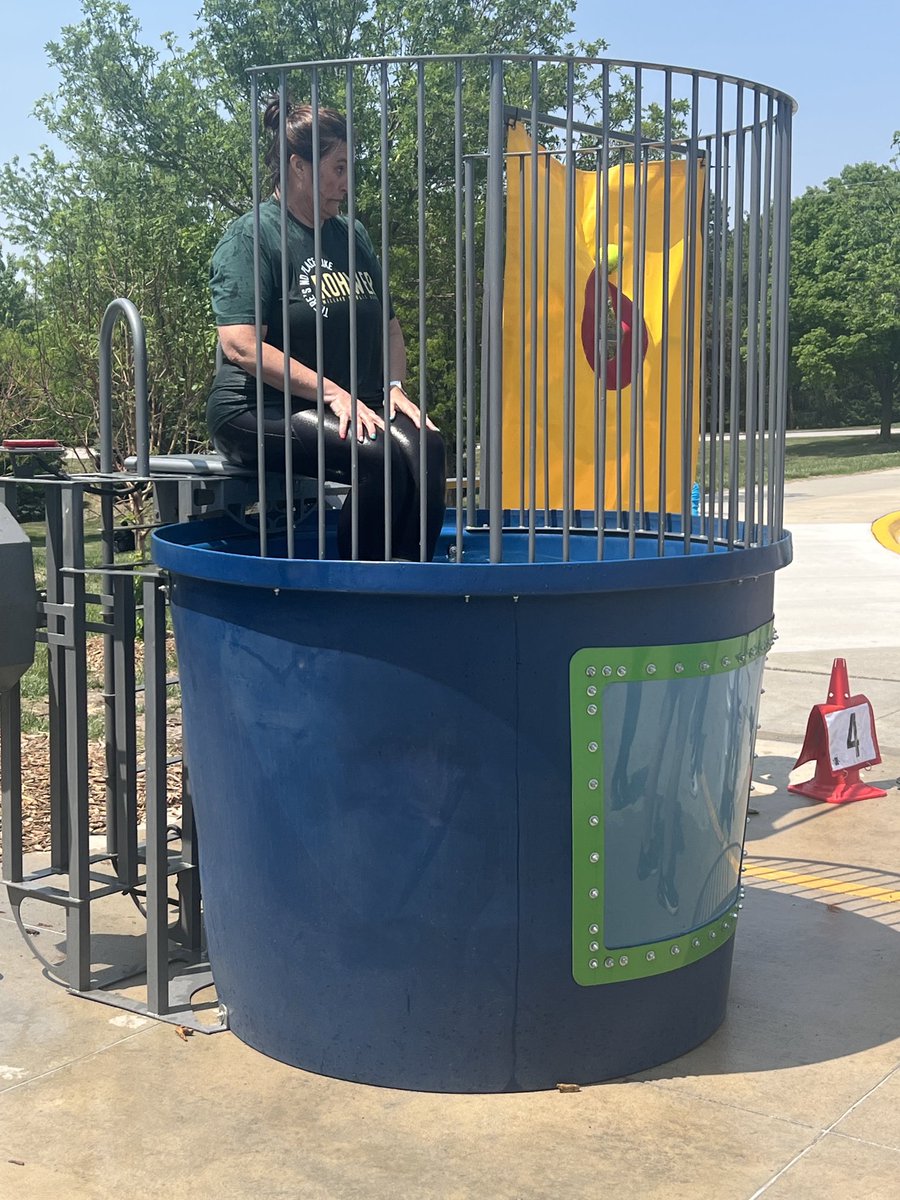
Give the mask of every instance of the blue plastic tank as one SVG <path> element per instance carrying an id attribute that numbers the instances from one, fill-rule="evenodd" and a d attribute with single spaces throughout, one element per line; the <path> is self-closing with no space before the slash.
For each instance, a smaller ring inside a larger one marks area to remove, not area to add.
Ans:
<path id="1" fill-rule="evenodd" d="M 762 665 L 771 634 L 774 571 L 790 560 L 790 538 L 761 548 L 713 552 L 673 535 L 658 558 L 656 534 L 638 542 L 636 559 L 609 533 L 604 563 L 597 563 L 595 538 L 572 535 L 572 562 L 562 563 L 558 532 L 541 532 L 538 563 L 527 564 L 522 534 L 504 533 L 504 563 L 487 563 L 486 535 L 467 533 L 462 563 L 449 562 L 449 528 L 432 564 L 349 563 L 315 558 L 260 557 L 253 535 L 224 520 L 167 527 L 153 535 L 155 560 L 169 572 L 209 948 L 217 988 L 236 1036 L 274 1058 L 326 1075 L 401 1088 L 472 1092 L 549 1088 L 561 1082 L 589 1083 L 644 1069 L 684 1053 L 712 1034 L 724 1016 L 733 948 L 738 880 Z"/>

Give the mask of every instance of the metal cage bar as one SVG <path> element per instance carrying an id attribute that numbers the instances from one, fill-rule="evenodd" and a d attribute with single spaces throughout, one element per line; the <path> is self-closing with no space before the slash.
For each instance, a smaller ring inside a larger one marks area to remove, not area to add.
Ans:
<path id="1" fill-rule="evenodd" d="M 456 62 L 454 76 L 454 150 L 453 159 L 455 271 L 454 275 L 456 403 L 455 408 L 455 435 L 456 439 L 455 470 L 456 483 L 455 494 L 456 521 L 454 550 L 457 561 L 462 557 L 465 522 L 465 507 L 470 486 L 465 465 L 466 421 L 466 323 L 464 235 L 463 86 L 462 62 Z"/>
<path id="2" fill-rule="evenodd" d="M 261 293 L 261 238 L 260 215 L 261 191 L 259 171 L 259 105 L 258 80 L 255 74 L 251 78 L 251 149 L 252 171 L 253 223 L 254 318 L 256 338 L 255 371 L 256 415 L 258 427 L 263 428 L 265 420 L 265 400 L 263 370 L 263 348 Z M 260 554 L 265 558 L 268 553 L 268 503 L 266 475 L 265 441 L 260 436 L 257 446 L 257 475 Z"/>
<path id="3" fill-rule="evenodd" d="M 503 59 L 493 57 L 490 61 L 490 98 L 488 142 L 487 223 L 486 227 L 484 303 L 488 316 L 487 328 L 489 340 L 488 363 L 489 491 L 488 500 L 490 519 L 489 541 L 491 562 L 501 562 L 503 552 L 502 531 L 503 494 L 502 489 L 502 453 L 503 443 L 502 398 L 503 365 L 502 361 L 503 235 L 504 183 L 503 138 L 504 128 Z"/>
<path id="4" fill-rule="evenodd" d="M 420 419 L 423 427 L 419 443 L 419 472 L 420 486 L 418 490 L 419 534 L 419 561 L 425 561 L 427 556 L 427 445 L 424 428 L 428 411 L 428 333 L 427 310 L 427 239 L 426 216 L 426 151 L 427 137 L 425 117 L 425 76 L 424 63 L 420 60 L 417 65 L 416 86 L 417 178 L 418 223 L 418 344 L 419 360 L 418 383 Z"/>
<path id="5" fill-rule="evenodd" d="M 346 72 L 345 90 L 347 129 L 348 237 L 348 271 L 350 282 L 350 291 L 348 301 L 348 330 L 351 409 L 350 430 L 351 477 L 356 480 L 359 470 L 359 444 L 357 429 L 359 396 L 358 361 L 358 319 L 356 283 L 357 275 L 356 198 L 354 102 L 354 73 L 349 68 Z M 349 499 L 351 507 L 351 560 L 356 561 L 359 557 L 359 496 L 357 487 L 352 487 Z"/>
<path id="6" fill-rule="evenodd" d="M 390 219 L 388 193 L 389 179 L 389 151 L 388 106 L 389 84 L 387 63 L 382 63 L 380 70 L 380 192 L 381 248 L 383 291 L 385 299 L 390 295 Z M 385 557 L 389 560 L 392 556 L 392 519 L 393 475 L 392 434 L 391 421 L 385 420 L 384 485 L 384 535 Z M 390 350 L 389 307 L 385 302 L 382 307 L 382 352 L 384 379 L 383 384 L 383 409 L 387 413 L 390 400 L 390 376 L 389 372 Z"/>

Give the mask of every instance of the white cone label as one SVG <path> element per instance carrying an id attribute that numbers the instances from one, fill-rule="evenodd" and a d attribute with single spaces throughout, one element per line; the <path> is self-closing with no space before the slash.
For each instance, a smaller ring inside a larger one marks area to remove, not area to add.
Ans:
<path id="1" fill-rule="evenodd" d="M 871 709 L 867 702 L 825 714 L 831 767 L 835 770 L 859 767 L 877 762 L 879 757 L 875 747 Z"/>

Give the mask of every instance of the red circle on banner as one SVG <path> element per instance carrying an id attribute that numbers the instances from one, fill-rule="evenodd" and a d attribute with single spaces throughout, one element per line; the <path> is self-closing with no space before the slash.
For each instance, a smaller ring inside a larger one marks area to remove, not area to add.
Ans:
<path id="1" fill-rule="evenodd" d="M 609 282 L 608 287 L 609 303 L 614 316 L 621 327 L 619 352 L 615 354 L 615 330 L 610 330 L 609 348 L 614 352 L 608 357 L 606 383 L 607 390 L 615 390 L 620 386 L 624 389 L 630 385 L 632 376 L 633 312 L 633 301 Z M 593 269 L 587 281 L 581 331 L 583 348 L 589 365 L 593 372 L 600 346 L 599 335 L 600 326 L 595 321 L 595 283 L 596 269 Z M 645 357 L 649 342 L 647 326 L 642 319 L 641 363 Z"/>

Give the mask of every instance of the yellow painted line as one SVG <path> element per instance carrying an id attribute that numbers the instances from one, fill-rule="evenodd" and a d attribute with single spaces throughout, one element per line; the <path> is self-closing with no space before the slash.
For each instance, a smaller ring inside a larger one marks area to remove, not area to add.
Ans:
<path id="1" fill-rule="evenodd" d="M 900 889 L 890 889 L 878 886 L 836 880 L 831 878 L 809 875 L 794 871 L 766 867 L 749 863 L 745 860 L 742 875 L 764 882 L 777 882 L 801 887 L 807 890 L 823 891 L 863 899 L 877 899 L 885 903 L 900 903 Z"/>
<path id="2" fill-rule="evenodd" d="M 878 542 L 886 548 L 896 553 L 900 553 L 900 512 L 894 512 L 881 517 L 874 522 L 871 527 L 872 532 Z"/>

